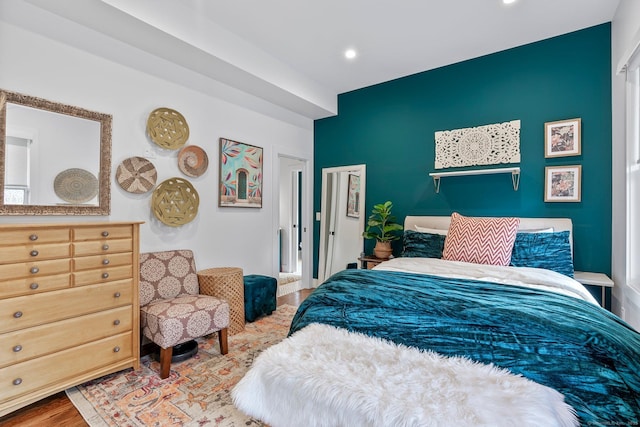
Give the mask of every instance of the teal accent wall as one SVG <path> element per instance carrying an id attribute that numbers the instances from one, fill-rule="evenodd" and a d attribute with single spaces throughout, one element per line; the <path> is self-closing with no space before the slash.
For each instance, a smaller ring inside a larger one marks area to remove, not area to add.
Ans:
<path id="1" fill-rule="evenodd" d="M 355 164 L 367 164 L 366 205 L 362 211 L 367 215 L 374 204 L 390 200 L 394 202 L 394 212 L 401 222 L 406 215 L 450 215 L 453 211 L 472 216 L 566 217 L 573 219 L 575 248 L 574 259 L 576 269 L 610 274 L 611 244 L 611 25 L 607 23 L 590 28 L 339 95 L 337 116 L 315 121 L 314 131 L 315 171 L 314 210 L 320 212 L 321 168 Z M 514 192 L 509 174 L 443 178 L 440 193 L 436 193 L 429 173 L 434 171 L 434 132 L 504 122 L 521 119 L 521 177 L 519 190 Z M 582 201 L 578 203 L 547 203 L 543 202 L 545 166 L 582 165 Z M 544 122 L 582 118 L 582 155 L 549 159 L 544 158 Z M 317 278 L 319 222 L 315 222 L 314 274 Z M 367 253 L 372 251 L 373 242 L 366 241 Z M 399 254 L 401 247 L 397 243 L 394 253 Z"/>

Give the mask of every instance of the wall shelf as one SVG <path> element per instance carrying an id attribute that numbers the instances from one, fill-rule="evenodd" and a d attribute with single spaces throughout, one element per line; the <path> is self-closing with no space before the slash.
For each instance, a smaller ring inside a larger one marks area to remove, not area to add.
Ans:
<path id="1" fill-rule="evenodd" d="M 433 180 L 436 193 L 439 193 L 440 187 L 440 181 L 442 177 L 461 176 L 468 176 L 490 174 L 494 174 L 511 173 L 512 181 L 514 191 L 518 190 L 520 178 L 520 167 L 511 167 L 509 168 L 481 169 L 444 172 L 436 172 L 428 174 L 433 178 Z"/>

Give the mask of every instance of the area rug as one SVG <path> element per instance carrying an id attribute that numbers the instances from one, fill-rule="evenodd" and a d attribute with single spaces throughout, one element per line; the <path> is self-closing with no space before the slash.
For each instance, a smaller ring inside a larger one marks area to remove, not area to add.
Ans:
<path id="1" fill-rule="evenodd" d="M 67 395 L 91 427 L 186 426 L 216 426 L 225 427 L 248 426 L 263 426 L 264 424 L 244 414 L 233 405 L 230 393 L 232 388 L 244 375 L 261 352 L 285 338 L 296 308 L 289 305 L 281 305 L 272 315 L 263 317 L 252 323 L 247 323 L 244 331 L 229 337 L 229 353 L 223 356 L 219 352 L 217 333 L 206 339 L 198 339 L 199 349 L 197 355 L 183 362 L 172 364 L 170 376 L 162 381 L 159 376 L 159 364 L 149 356 L 142 357 L 140 370 L 129 369 L 90 381 L 67 390 Z"/>

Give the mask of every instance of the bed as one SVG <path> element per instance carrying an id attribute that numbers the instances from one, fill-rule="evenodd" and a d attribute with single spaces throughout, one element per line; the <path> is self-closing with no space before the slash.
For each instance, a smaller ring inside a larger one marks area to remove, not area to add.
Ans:
<path id="1" fill-rule="evenodd" d="M 580 424 L 589 426 L 640 425 L 640 335 L 616 316 L 600 307 L 586 289 L 571 277 L 573 270 L 567 271 L 566 264 L 571 261 L 571 220 L 565 219 L 519 218 L 517 236 L 524 236 L 526 256 L 519 258 L 526 266 L 483 266 L 463 261 L 438 259 L 438 243 L 454 241 L 449 217 L 408 217 L 405 221 L 405 244 L 403 256 L 380 264 L 372 270 L 346 270 L 332 276 L 316 289 L 300 306 L 291 324 L 290 336 L 294 337 L 308 326 L 322 324 L 412 348 L 435 352 L 446 357 L 464 357 L 479 363 L 498 367 L 559 392 L 576 413 Z M 554 246 L 530 252 L 530 241 L 544 241 L 561 235 L 565 243 L 561 252 Z M 415 233 L 424 245 L 412 252 L 407 236 Z M 564 266 L 550 265 L 556 271 L 542 267 L 563 258 Z M 513 263 L 518 259 L 515 248 L 523 243 L 513 244 Z"/>

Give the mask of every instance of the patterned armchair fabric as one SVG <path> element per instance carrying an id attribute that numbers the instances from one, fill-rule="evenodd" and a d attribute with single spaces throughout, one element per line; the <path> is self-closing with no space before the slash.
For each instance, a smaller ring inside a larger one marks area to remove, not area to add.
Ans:
<path id="1" fill-rule="evenodd" d="M 140 255 L 140 305 L 145 306 L 153 301 L 170 299 L 183 295 L 195 295 L 199 293 L 199 288 L 194 256 L 191 250 L 177 250 L 158 252 L 144 253 Z"/>
<path id="2" fill-rule="evenodd" d="M 188 250 L 157 252 L 140 254 L 140 321 L 143 335 L 161 347 L 161 352 L 188 341 L 219 331 L 221 353 L 226 354 L 227 327 L 229 326 L 229 304 L 225 301 L 211 296 L 200 295 L 193 252 Z M 169 370 L 168 364 L 160 369 L 168 376 Z M 170 363 L 170 351 L 168 358 Z"/>

